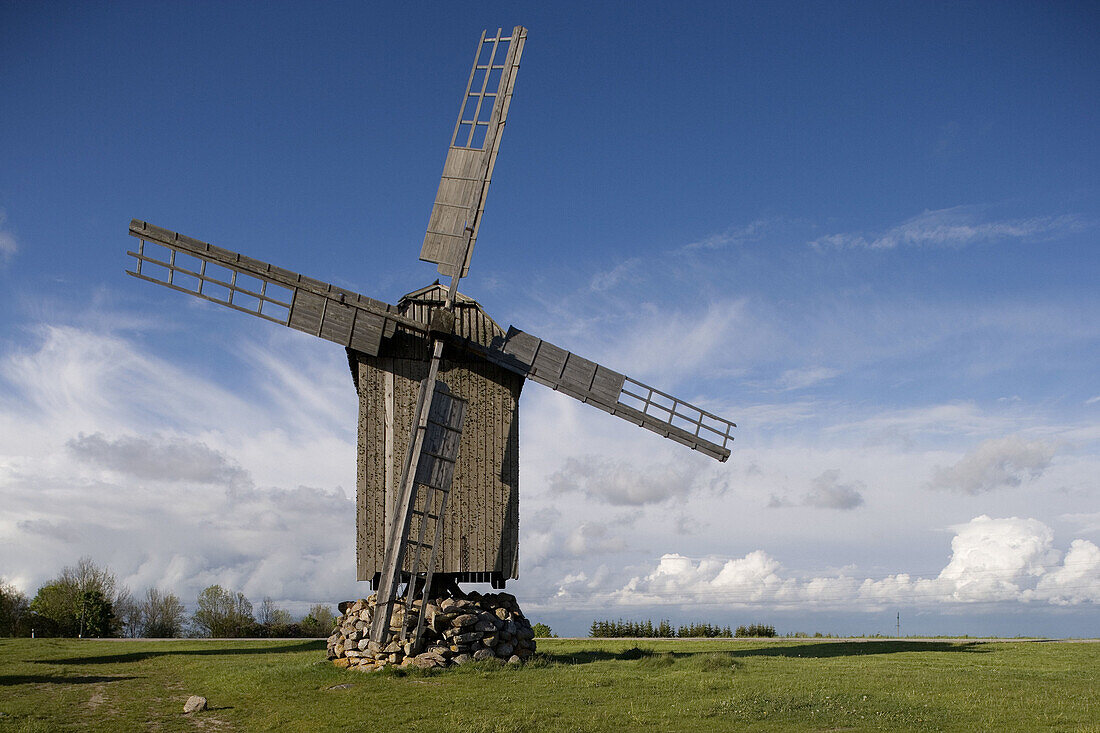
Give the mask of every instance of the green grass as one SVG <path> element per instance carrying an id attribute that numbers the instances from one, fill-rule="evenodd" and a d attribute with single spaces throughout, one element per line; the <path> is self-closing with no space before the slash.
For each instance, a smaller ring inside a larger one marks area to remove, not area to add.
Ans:
<path id="1" fill-rule="evenodd" d="M 389 725 L 412 731 L 729 730 L 1100 730 L 1100 643 L 893 641 L 838 642 L 793 640 L 539 640 L 539 654 L 523 667 L 474 664 L 448 671 L 363 673 L 338 669 L 325 660 L 322 641 L 99 641 L 0 639 L 0 730 L 386 730 Z M 185 717 L 181 708 L 190 693 L 208 697 L 212 709 Z"/>

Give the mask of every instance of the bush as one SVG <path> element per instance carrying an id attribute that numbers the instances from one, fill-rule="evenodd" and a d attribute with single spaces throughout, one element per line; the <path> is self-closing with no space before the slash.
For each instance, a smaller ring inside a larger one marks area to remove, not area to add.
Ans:
<path id="1" fill-rule="evenodd" d="M 556 636 L 548 625 L 541 623 L 537 623 L 532 626 L 532 629 L 536 638 L 556 638 Z"/>

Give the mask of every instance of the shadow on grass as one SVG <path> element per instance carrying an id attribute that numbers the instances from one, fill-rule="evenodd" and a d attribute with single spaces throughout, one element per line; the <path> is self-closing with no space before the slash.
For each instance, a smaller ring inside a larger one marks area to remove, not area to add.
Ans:
<path id="1" fill-rule="evenodd" d="M 301 642 L 268 646 L 240 648 L 226 647 L 210 647 L 182 649 L 155 650 L 151 649 L 137 652 L 66 658 L 27 660 L 33 663 L 40 664 L 70 665 L 124 663 L 142 661 L 148 659 L 167 656 L 214 656 L 270 654 L 309 651 L 323 651 L 326 647 L 325 640 L 312 640 Z M 230 645 L 235 642 L 225 642 Z"/>
<path id="2" fill-rule="evenodd" d="M 592 650 L 569 652 L 540 652 L 538 656 L 552 663 L 568 665 L 584 664 L 601 661 L 620 660 L 624 661 L 663 657 L 673 660 L 723 656 L 732 659 L 753 657 L 823 658 L 888 654 L 912 652 L 949 652 L 988 653 L 983 644 L 973 642 L 959 643 L 949 642 L 867 641 L 861 642 L 804 643 L 770 645 L 743 649 L 714 650 L 687 652 L 666 652 L 635 647 L 619 652 Z"/>
<path id="3" fill-rule="evenodd" d="M 134 676 L 76 676 L 32 675 L 0 675 L 0 686 L 9 686 L 27 684 L 95 684 L 137 679 L 139 678 Z"/>

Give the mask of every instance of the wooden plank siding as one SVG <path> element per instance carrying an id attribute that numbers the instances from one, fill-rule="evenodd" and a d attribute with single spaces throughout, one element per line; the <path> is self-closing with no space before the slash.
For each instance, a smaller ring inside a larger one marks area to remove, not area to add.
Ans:
<path id="1" fill-rule="evenodd" d="M 502 579 L 518 578 L 518 502 L 519 471 L 518 401 L 524 377 L 450 344 L 444 350 L 439 377 L 456 396 L 469 401 L 445 519 L 437 573 L 499 573 Z M 393 496 L 407 449 L 419 382 L 427 375 L 431 344 L 423 334 L 398 326 L 392 338 L 383 341 L 378 356 L 348 350 L 360 398 L 357 506 L 357 579 L 370 580 L 382 569 L 385 529 L 392 516 Z M 459 294 L 456 303 L 455 335 L 486 346 L 506 333 L 472 300 Z M 396 306 L 401 315 L 427 323 L 433 310 L 444 303 L 446 288 L 437 284 L 406 295 Z M 392 431 L 387 438 L 387 413 L 392 416 Z M 387 462 L 392 485 L 387 495 Z M 387 393 L 392 394 L 392 403 L 387 404 Z"/>

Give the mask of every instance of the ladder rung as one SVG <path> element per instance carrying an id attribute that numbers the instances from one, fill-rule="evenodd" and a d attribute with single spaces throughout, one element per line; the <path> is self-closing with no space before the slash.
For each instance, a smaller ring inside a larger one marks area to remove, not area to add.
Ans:
<path id="1" fill-rule="evenodd" d="M 440 518 L 439 515 L 423 512 L 415 509 L 410 511 L 412 512 L 410 513 L 420 516 L 426 517 L 433 520 L 437 520 Z"/>
<path id="2" fill-rule="evenodd" d="M 409 539 L 406 543 L 413 546 L 419 546 L 425 548 L 430 548 L 434 546 L 430 543 L 421 543 L 415 540 Z"/>

